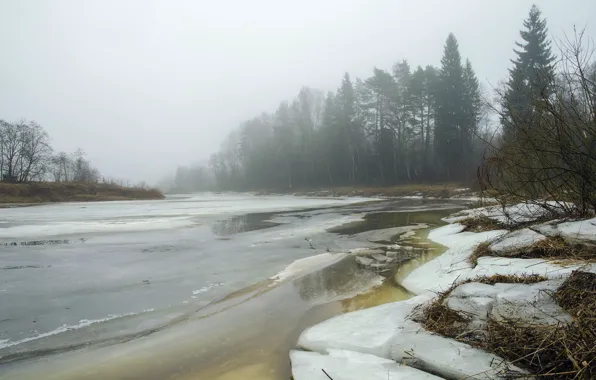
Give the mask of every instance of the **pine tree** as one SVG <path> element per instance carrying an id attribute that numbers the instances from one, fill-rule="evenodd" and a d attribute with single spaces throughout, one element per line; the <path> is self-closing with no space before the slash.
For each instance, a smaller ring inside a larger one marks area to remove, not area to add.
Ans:
<path id="1" fill-rule="evenodd" d="M 435 128 L 435 143 L 437 159 L 443 169 L 443 178 L 460 178 L 463 174 L 461 169 L 463 156 L 462 151 L 461 130 L 463 122 L 463 98 L 464 90 L 463 71 L 458 43 L 452 32 L 447 38 L 441 63 L 437 102 L 437 124 Z"/>
<path id="2" fill-rule="evenodd" d="M 553 63 L 555 58 L 551 50 L 546 20 L 541 18 L 541 12 L 537 6 L 533 5 L 527 19 L 523 22 L 524 30 L 519 31 L 523 42 L 515 42 L 519 49 L 514 49 L 517 56 L 512 62 L 514 67 L 509 70 L 510 74 L 503 100 L 503 124 L 505 139 L 511 138 L 514 133 L 516 126 L 527 125 L 531 123 L 534 108 L 532 104 L 535 100 L 548 97 L 552 92 L 551 84 L 554 77 Z"/>
<path id="3" fill-rule="evenodd" d="M 479 83 L 470 61 L 466 60 L 463 73 L 463 85 L 462 122 L 460 132 L 460 139 L 462 146 L 462 157 L 468 176 L 475 171 L 472 170 L 475 164 L 473 143 L 476 137 L 478 129 L 478 124 L 480 120 L 482 105 L 482 101 L 480 93 Z"/>
<path id="4" fill-rule="evenodd" d="M 337 94 L 338 119 L 342 129 L 342 141 L 347 149 L 348 157 L 344 163 L 351 184 L 355 183 L 358 170 L 360 163 L 360 152 L 362 148 L 364 136 L 361 125 L 357 116 L 357 104 L 355 91 L 352 82 L 348 73 L 345 73 L 340 87 Z"/>

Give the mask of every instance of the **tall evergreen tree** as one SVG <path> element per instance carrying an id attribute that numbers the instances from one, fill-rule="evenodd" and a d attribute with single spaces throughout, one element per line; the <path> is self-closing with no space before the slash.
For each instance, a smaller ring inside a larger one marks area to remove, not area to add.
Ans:
<path id="1" fill-rule="evenodd" d="M 550 85 L 554 77 L 554 71 L 553 64 L 555 57 L 551 50 L 546 20 L 541 17 L 541 12 L 537 6 L 533 5 L 527 19 L 523 22 L 524 29 L 519 32 L 523 42 L 515 42 L 518 49 L 514 49 L 517 56 L 512 62 L 514 66 L 509 70 L 510 74 L 502 105 L 504 117 L 502 121 L 506 140 L 513 136 L 516 125 L 530 125 L 534 111 L 533 101 L 550 96 L 553 90 Z"/>
<path id="2" fill-rule="evenodd" d="M 345 73 L 341 86 L 338 91 L 336 100 L 338 109 L 338 119 L 342 129 L 342 142 L 347 150 L 348 156 L 343 165 L 348 175 L 349 182 L 354 185 L 357 175 L 360 165 L 360 153 L 362 148 L 364 136 L 361 125 L 358 119 L 357 108 L 357 101 L 355 91 L 352 82 L 348 73 Z"/>
<path id="3" fill-rule="evenodd" d="M 463 122 L 463 98 L 464 90 L 463 71 L 458 43 L 455 37 L 451 32 L 446 41 L 440 69 L 437 103 L 437 124 L 435 130 L 435 143 L 437 159 L 441 164 L 444 178 L 461 178 L 462 174 L 461 168 L 463 156 L 462 151 L 461 131 Z"/>
<path id="4" fill-rule="evenodd" d="M 467 172 L 465 173 L 469 177 L 474 171 L 474 167 L 476 163 L 474 159 L 474 148 L 473 143 L 478 131 L 478 125 L 481 116 L 482 102 L 478 80 L 472 66 L 470 61 L 466 60 L 463 72 L 463 92 L 462 115 L 462 121 L 460 131 L 460 139 L 462 146 L 462 152 L 463 166 Z"/>

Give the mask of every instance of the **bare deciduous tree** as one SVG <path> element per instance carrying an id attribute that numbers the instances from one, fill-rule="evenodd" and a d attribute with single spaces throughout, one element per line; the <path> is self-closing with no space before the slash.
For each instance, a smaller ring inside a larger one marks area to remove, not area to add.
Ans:
<path id="1" fill-rule="evenodd" d="M 26 182 L 32 180 L 38 180 L 42 179 L 46 172 L 48 163 L 52 150 L 49 143 L 49 137 L 46 131 L 38 124 L 32 121 L 28 122 L 23 120 L 16 123 L 9 123 L 5 121 L 0 121 L 0 177 L 3 181 L 14 182 Z"/>

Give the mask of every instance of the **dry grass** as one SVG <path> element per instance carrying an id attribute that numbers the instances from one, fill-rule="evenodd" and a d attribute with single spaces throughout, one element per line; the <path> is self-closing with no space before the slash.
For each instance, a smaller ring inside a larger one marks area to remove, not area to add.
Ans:
<path id="1" fill-rule="evenodd" d="M 596 379 L 596 274 L 587 272 L 575 271 L 562 285 L 553 296 L 559 305 L 575 318 L 572 322 L 555 326 L 542 326 L 533 324 L 529 321 L 510 320 L 500 321 L 489 319 L 486 333 L 481 335 L 470 333 L 466 327 L 466 316 L 458 316 L 441 304 L 452 289 L 440 296 L 438 300 L 423 311 L 423 322 L 426 329 L 456 339 L 504 358 L 515 365 L 528 370 L 534 377 L 560 380 L 575 379 Z M 532 279 L 522 279 L 517 282 L 535 281 L 540 279 L 536 277 Z M 489 282 L 502 279 L 492 278 Z M 508 281 L 515 281 L 511 277 Z"/>
<path id="2" fill-rule="evenodd" d="M 517 276 L 513 275 L 504 275 L 499 274 L 491 276 L 480 277 L 466 281 L 467 282 L 479 282 L 484 284 L 493 285 L 498 283 L 521 284 L 532 284 L 548 280 L 546 277 L 539 275 L 534 274 L 532 275 Z"/>
<path id="3" fill-rule="evenodd" d="M 497 221 L 492 219 L 485 216 L 480 216 L 476 217 L 472 217 L 456 222 L 465 226 L 464 231 L 477 232 L 484 232 L 494 230 L 503 229 L 505 228 L 502 224 Z"/>
<path id="4" fill-rule="evenodd" d="M 492 256 L 493 254 L 489 247 L 491 243 L 489 242 L 483 242 L 478 245 L 468 259 L 468 262 L 475 267 L 478 263 L 478 258 L 486 256 Z"/>
<path id="5" fill-rule="evenodd" d="M 559 236 L 550 236 L 527 247 L 499 253 L 498 255 L 489 249 L 490 243 L 482 243 L 477 246 L 472 254 L 469 258 L 469 262 L 473 265 L 477 265 L 478 258 L 488 256 L 494 256 L 529 259 L 536 258 L 560 262 L 572 262 L 576 261 L 589 262 L 596 262 L 596 245 L 585 243 L 576 243 L 570 242 Z"/>
<path id="6" fill-rule="evenodd" d="M 445 306 L 444 302 L 454 289 L 459 286 L 467 283 L 476 282 L 492 285 L 499 283 L 514 283 L 531 284 L 547 280 L 545 277 L 536 275 L 522 276 L 500 275 L 495 275 L 491 276 L 485 276 L 463 281 L 452 285 L 449 289 L 439 294 L 438 298 L 435 300 L 424 309 L 422 321 L 426 329 L 451 338 L 459 339 L 462 335 L 467 333 L 466 328 L 471 319 L 466 315 L 452 310 Z"/>
<path id="7" fill-rule="evenodd" d="M 0 183 L 0 203 L 33 203 L 54 202 L 77 201 L 98 201 L 121 200 L 137 200 L 164 199 L 163 195 L 159 190 L 153 189 L 126 187 L 111 184 L 79 183 L 31 182 L 33 183 L 16 184 Z"/>
<path id="8" fill-rule="evenodd" d="M 576 243 L 570 242 L 559 236 L 554 236 L 535 243 L 529 247 L 506 253 L 507 257 L 528 258 L 541 258 L 553 260 L 571 260 L 592 261 L 596 260 L 596 246 L 591 244 Z"/>

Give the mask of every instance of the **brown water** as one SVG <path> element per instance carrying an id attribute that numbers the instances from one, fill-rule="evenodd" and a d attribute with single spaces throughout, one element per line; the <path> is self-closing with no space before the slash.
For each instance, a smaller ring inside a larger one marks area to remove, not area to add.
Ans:
<path id="1" fill-rule="evenodd" d="M 427 230 L 419 230 L 399 244 L 431 248 L 423 256 L 404 265 L 377 287 L 372 290 L 357 294 L 362 289 L 368 286 L 375 278 L 371 273 L 358 268 L 351 257 L 295 280 L 275 285 L 265 282 L 235 293 L 199 311 L 189 320 L 143 338 L 106 347 L 95 347 L 63 354 L 40 358 L 24 367 L 18 364 L 4 374 L 4 379 L 58 379 L 62 380 L 131 379 L 157 380 L 168 379 L 245 380 L 287 380 L 290 376 L 289 350 L 295 347 L 298 336 L 305 328 L 337 315 L 411 297 L 409 293 L 395 283 L 421 264 L 435 257 L 442 252 L 437 246 L 430 245 L 426 240 Z M 402 215 L 375 215 L 376 228 L 392 225 L 406 225 L 419 222 L 439 224 L 439 219 L 449 213 L 448 211 L 431 211 L 408 220 Z M 356 232 L 368 230 L 361 224 Z M 394 217 L 396 223 L 384 223 Z"/>

